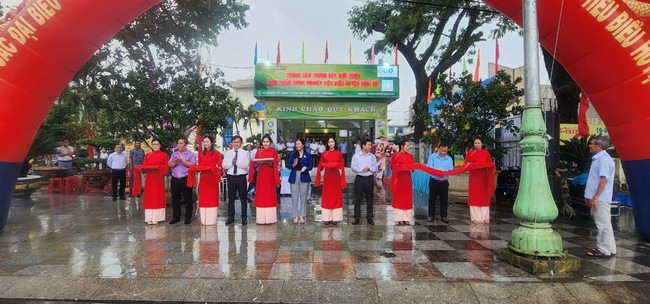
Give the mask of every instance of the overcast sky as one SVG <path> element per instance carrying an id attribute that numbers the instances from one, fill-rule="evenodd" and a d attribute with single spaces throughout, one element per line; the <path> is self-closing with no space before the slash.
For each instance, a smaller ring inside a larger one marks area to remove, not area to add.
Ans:
<path id="1" fill-rule="evenodd" d="M 325 41 L 329 41 L 329 64 L 348 64 L 348 46 L 352 43 L 352 63 L 367 63 L 363 52 L 380 36 L 371 37 L 365 41 L 356 40 L 348 26 L 348 13 L 353 7 L 362 5 L 365 1 L 359 0 L 275 0 L 271 1 L 259 0 L 243 0 L 250 8 L 245 17 L 250 26 L 241 30 L 232 29 L 222 33 L 219 38 L 219 45 L 215 47 L 204 46 L 204 62 L 212 68 L 220 68 L 228 81 L 250 78 L 254 75 L 253 63 L 255 42 L 258 44 L 258 60 L 265 60 L 269 55 L 271 62 L 275 62 L 278 40 L 281 44 L 281 59 L 283 63 L 300 63 L 302 42 L 305 46 L 305 63 L 323 63 L 325 46 Z M 409 98 L 415 95 L 415 88 L 413 74 L 403 57 L 399 55 L 400 73 L 400 98 L 389 106 L 389 117 L 397 120 L 407 114 Z M 499 64 L 510 67 L 518 67 L 523 65 L 523 39 L 515 33 L 510 33 L 499 40 L 500 48 Z M 488 62 L 495 62 L 495 43 L 492 39 L 477 44 L 477 48 L 481 50 L 481 59 L 480 76 L 485 79 L 488 74 Z M 546 70 L 541 65 L 540 78 L 543 83 L 548 83 Z M 452 69 L 453 73 L 460 74 L 463 66 L 458 62 Z M 9 6 L 18 4 L 22 0 L 0 0 Z M 392 63 L 394 54 L 377 56 Z M 469 72 L 473 73 L 475 65 L 468 65 Z M 484 37 L 490 34 L 487 28 Z M 544 64 L 541 56 L 540 63 Z"/>
<path id="2" fill-rule="evenodd" d="M 300 63 L 302 42 L 305 46 L 305 63 L 323 63 L 326 40 L 329 45 L 329 64 L 348 64 L 348 47 L 352 42 L 352 63 L 367 63 L 364 53 L 379 36 L 371 37 L 365 41 L 356 40 L 348 26 L 348 13 L 353 7 L 362 5 L 366 1 L 344 0 L 323 1 L 319 0 L 277 0 L 273 1 L 243 0 L 251 7 L 247 14 L 248 27 L 242 30 L 232 30 L 222 33 L 217 47 L 208 53 L 206 60 L 223 71 L 227 80 L 247 79 L 254 75 L 253 63 L 255 42 L 258 44 L 258 60 L 265 60 L 268 54 L 271 62 L 275 62 L 278 40 L 281 45 L 281 61 L 285 63 Z M 397 120 L 401 117 L 407 116 L 409 99 L 416 94 L 413 74 L 404 58 L 400 55 L 398 60 L 400 65 L 400 98 L 389 106 L 389 118 Z M 523 66 L 523 38 L 515 33 L 511 33 L 499 40 L 500 50 L 499 64 L 511 67 Z M 490 39 L 477 45 L 481 52 L 480 76 L 485 79 L 488 74 L 488 62 L 495 62 L 495 41 Z M 458 74 L 462 73 L 462 64 L 458 63 L 452 67 L 452 72 Z M 392 63 L 394 54 L 378 55 Z M 540 77 L 547 82 L 546 71 L 541 69 Z M 469 72 L 473 74 L 475 65 L 468 65 Z M 489 29 L 483 32 L 488 35 Z"/>

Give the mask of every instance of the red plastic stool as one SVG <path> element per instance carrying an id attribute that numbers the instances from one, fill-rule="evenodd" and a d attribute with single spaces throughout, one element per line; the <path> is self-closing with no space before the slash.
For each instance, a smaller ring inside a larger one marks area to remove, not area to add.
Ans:
<path id="1" fill-rule="evenodd" d="M 62 178 L 50 178 L 49 180 L 48 189 L 48 193 L 52 193 L 54 191 L 64 192 L 64 179 Z"/>
<path id="2" fill-rule="evenodd" d="M 74 176 L 71 176 L 64 179 L 65 185 L 65 191 L 66 193 L 70 191 L 71 192 L 78 192 L 80 189 L 79 185 L 79 181 L 78 177 Z"/>

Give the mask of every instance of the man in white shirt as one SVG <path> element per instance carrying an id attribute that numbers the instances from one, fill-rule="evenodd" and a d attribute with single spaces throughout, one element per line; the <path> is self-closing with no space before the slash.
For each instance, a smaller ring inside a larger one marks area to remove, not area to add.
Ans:
<path id="1" fill-rule="evenodd" d="M 355 154 L 359 153 L 359 151 L 360 153 L 362 149 L 361 146 L 362 146 L 361 141 L 359 138 L 356 143 L 354 145 L 355 150 Z"/>
<path id="2" fill-rule="evenodd" d="M 353 156 L 351 164 L 351 169 L 356 175 L 354 183 L 355 200 L 354 207 L 354 218 L 353 225 L 359 225 L 361 214 L 361 204 L 364 196 L 365 196 L 367 209 L 366 216 L 368 225 L 374 225 L 374 208 L 373 204 L 374 186 L 374 175 L 377 171 L 378 167 L 376 157 L 374 154 L 370 153 L 372 146 L 372 140 L 364 138 L 361 151 Z"/>
<path id="3" fill-rule="evenodd" d="M 58 156 L 57 164 L 59 167 L 63 167 L 67 168 L 66 175 L 69 176 L 73 173 L 71 171 L 72 167 L 72 163 L 74 154 L 74 149 L 71 145 L 69 147 L 70 141 L 67 137 L 62 140 L 62 146 L 57 148 L 57 152 Z"/>
<path id="4" fill-rule="evenodd" d="M 309 148 L 312 156 L 312 162 L 314 167 L 316 167 L 318 166 L 319 154 L 318 155 L 319 145 L 318 143 L 315 139 L 313 143 L 312 142 Z"/>
<path id="5" fill-rule="evenodd" d="M 326 146 L 323 142 L 322 139 L 319 143 L 318 150 L 318 154 L 321 155 L 324 153 L 327 147 Z"/>
<path id="6" fill-rule="evenodd" d="M 342 153 L 345 166 L 349 165 L 348 164 L 347 153 L 347 145 L 344 141 L 339 144 L 339 147 L 341 153 Z"/>
<path id="7" fill-rule="evenodd" d="M 254 159 L 256 154 L 260 147 L 260 143 L 257 141 L 255 141 L 254 144 L 253 148 L 250 152 L 250 154 L 249 156 L 251 160 Z"/>
<path id="8" fill-rule="evenodd" d="M 123 147 L 119 144 L 115 146 L 115 152 L 111 153 L 108 157 L 106 162 L 107 166 L 111 171 L 112 181 L 112 200 L 116 202 L 118 193 L 117 188 L 118 180 L 120 185 L 119 190 L 119 194 L 120 200 L 125 200 L 126 172 L 126 168 L 128 164 L 128 159 L 126 153 L 123 152 Z"/>
<path id="9" fill-rule="evenodd" d="M 597 236 L 597 246 L 586 254 L 591 257 L 609 257 L 616 254 L 616 245 L 611 220 L 611 205 L 613 194 L 614 168 L 614 162 L 606 150 L 610 143 L 608 138 L 598 135 L 593 138 L 589 144 L 589 151 L 593 154 L 592 161 L 584 194 L 586 204 L 591 208 L 591 212 L 595 222 L 598 231 Z"/>
<path id="10" fill-rule="evenodd" d="M 231 142 L 233 149 L 227 151 L 224 156 L 222 167 L 225 171 L 227 176 L 228 208 L 228 218 L 226 222 L 226 226 L 234 223 L 235 209 L 235 201 L 238 193 L 241 203 L 241 211 L 242 225 L 247 225 L 247 221 L 248 217 L 247 212 L 248 207 L 247 194 L 247 177 L 250 160 L 250 155 L 245 150 L 241 149 L 242 139 L 239 135 L 234 135 Z"/>

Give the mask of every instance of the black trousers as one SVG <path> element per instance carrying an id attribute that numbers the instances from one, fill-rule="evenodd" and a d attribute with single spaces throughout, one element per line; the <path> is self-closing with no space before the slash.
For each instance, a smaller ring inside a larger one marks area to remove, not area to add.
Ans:
<path id="1" fill-rule="evenodd" d="M 247 180 L 246 175 L 227 175 L 228 201 L 228 217 L 233 218 L 235 214 L 235 206 L 234 204 L 238 193 L 240 198 L 241 206 L 241 218 L 247 218 L 247 209 L 248 205 L 247 196 Z"/>
<path id="2" fill-rule="evenodd" d="M 436 201 L 439 196 L 440 199 L 440 217 L 447 217 L 448 213 L 448 195 L 449 183 L 447 180 L 441 181 L 431 178 L 429 182 L 429 188 L 428 211 L 428 215 L 435 218 L 436 210 Z"/>
<path id="3" fill-rule="evenodd" d="M 187 187 L 187 177 L 179 178 L 172 177 L 171 180 L 172 207 L 173 215 L 173 220 L 180 220 L 181 215 L 180 200 L 181 194 L 184 198 L 185 204 L 185 218 L 190 220 L 193 216 L 193 208 L 194 202 L 192 198 L 192 188 Z"/>
<path id="4" fill-rule="evenodd" d="M 126 178 L 126 170 L 112 170 L 111 172 L 112 194 L 112 195 L 115 199 L 118 195 L 118 190 L 117 186 L 118 180 L 120 185 L 119 190 L 119 194 L 120 198 L 124 198 L 125 196 Z"/>
<path id="5" fill-rule="evenodd" d="M 365 195 L 367 211 L 366 218 L 371 220 L 374 216 L 374 207 L 373 203 L 374 187 L 374 179 L 372 175 L 370 176 L 356 176 L 354 183 L 355 200 L 354 211 L 354 219 L 361 219 L 361 203 Z"/>

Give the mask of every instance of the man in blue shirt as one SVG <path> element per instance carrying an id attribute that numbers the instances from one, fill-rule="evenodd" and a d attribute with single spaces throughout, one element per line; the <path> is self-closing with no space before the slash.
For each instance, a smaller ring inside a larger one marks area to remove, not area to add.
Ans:
<path id="1" fill-rule="evenodd" d="M 130 169 L 133 169 L 138 165 L 142 164 L 144 160 L 145 153 L 143 149 L 141 147 L 141 141 L 136 140 L 134 144 L 134 148 L 131 149 L 129 153 L 129 165 Z M 132 191 L 133 185 L 134 177 L 135 176 L 131 175 L 129 184 L 131 188 L 131 192 Z"/>
<path id="2" fill-rule="evenodd" d="M 600 135 L 593 137 L 589 144 L 589 151 L 593 154 L 591 167 L 589 173 L 584 195 L 586 204 L 591 208 L 591 212 L 595 222 L 598 231 L 597 236 L 597 247 L 589 251 L 587 255 L 593 257 L 609 257 L 616 254 L 616 245 L 611 222 L 611 205 L 613 194 L 614 168 L 614 163 L 612 159 L 606 151 L 609 146 L 609 139 Z"/>
<path id="3" fill-rule="evenodd" d="M 357 225 L 360 223 L 361 213 L 361 203 L 365 195 L 367 209 L 366 214 L 367 223 L 370 225 L 374 225 L 374 208 L 373 204 L 374 186 L 374 174 L 377 172 L 378 168 L 376 157 L 374 154 L 370 153 L 372 146 L 372 142 L 369 138 L 362 141 L 361 150 L 352 157 L 351 168 L 356 175 L 354 183 L 355 200 L 354 207 L 354 218 L 353 225 Z"/>
<path id="4" fill-rule="evenodd" d="M 440 200 L 440 212 L 441 220 L 445 223 L 449 222 L 447 217 L 448 213 L 448 189 L 449 187 L 448 176 L 441 177 L 431 176 L 429 183 L 428 214 L 428 222 L 433 222 L 435 217 L 436 205 L 436 201 L 439 196 Z M 444 144 L 440 144 L 436 153 L 432 153 L 428 159 L 427 166 L 444 171 L 454 170 L 454 166 L 452 158 L 447 155 L 448 151 L 448 145 Z"/>

